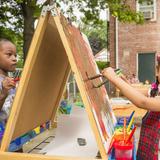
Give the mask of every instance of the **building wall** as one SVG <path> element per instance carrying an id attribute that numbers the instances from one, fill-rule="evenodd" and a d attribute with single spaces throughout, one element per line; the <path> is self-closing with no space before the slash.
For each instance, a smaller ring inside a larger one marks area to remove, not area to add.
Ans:
<path id="1" fill-rule="evenodd" d="M 115 65 L 115 18 L 110 16 L 109 31 L 109 37 L 108 35 L 109 41 L 109 45 L 110 59 L 110 63 L 112 67 L 115 67 L 116 63 Z"/>
<path id="2" fill-rule="evenodd" d="M 118 63 L 118 67 L 122 69 L 125 74 L 130 74 L 134 73 L 137 74 L 137 69 L 138 71 L 137 64 L 137 54 L 140 53 L 160 53 L 160 1 L 157 0 L 157 20 L 153 22 L 151 21 L 147 21 L 142 25 L 137 25 L 133 23 L 131 24 L 126 24 L 118 22 L 118 57 L 119 55 Z M 110 39 L 110 43 L 109 49 L 111 57 L 111 66 L 115 68 L 115 19 L 114 17 L 110 17 L 110 30 L 109 35 Z M 132 1 L 132 6 L 136 7 L 135 1 Z"/>

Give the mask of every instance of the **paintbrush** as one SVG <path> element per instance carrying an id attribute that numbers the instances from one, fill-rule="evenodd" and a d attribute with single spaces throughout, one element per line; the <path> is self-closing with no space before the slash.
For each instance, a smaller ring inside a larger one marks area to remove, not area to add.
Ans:
<path id="1" fill-rule="evenodd" d="M 131 119 L 127 128 L 127 132 L 129 132 L 131 127 L 133 123 L 134 117 L 131 118 L 133 119 Z"/>
<path id="2" fill-rule="evenodd" d="M 125 144 L 126 138 L 126 117 L 124 117 L 123 130 L 123 138 Z"/>
<path id="3" fill-rule="evenodd" d="M 108 151 L 108 153 L 109 155 L 113 147 L 115 140 L 114 136 L 116 135 L 113 135 L 111 140 L 110 145 Z"/>
<path id="4" fill-rule="evenodd" d="M 130 142 L 132 137 L 133 137 L 133 135 L 136 129 L 136 127 L 134 127 L 134 128 L 131 132 L 127 140 L 126 139 L 126 144 Z"/>
<path id="5" fill-rule="evenodd" d="M 127 124 L 129 124 L 135 112 L 136 111 L 133 111 L 128 119 Z"/>

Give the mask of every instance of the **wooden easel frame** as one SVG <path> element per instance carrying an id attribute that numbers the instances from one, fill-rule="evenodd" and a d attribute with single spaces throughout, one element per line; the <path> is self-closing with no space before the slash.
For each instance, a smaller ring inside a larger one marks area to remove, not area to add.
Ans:
<path id="1" fill-rule="evenodd" d="M 5 132 L 2 142 L 0 150 L 0 159 L 7 160 L 32 160 L 42 160 L 40 159 L 47 160 L 51 160 L 58 159 L 56 160 L 69 159 L 75 159 L 77 158 L 55 156 L 34 155 L 34 154 L 15 153 L 7 152 L 7 150 L 12 139 L 20 110 L 21 109 L 20 107 L 23 99 L 25 95 L 24 94 L 30 79 L 31 73 L 37 57 L 39 46 L 40 48 L 40 42 L 42 41 L 45 30 L 47 26 L 47 23 L 51 14 L 52 13 L 48 12 L 45 15 L 41 16 L 32 41 L 29 52 L 20 83 L 12 108 Z M 98 129 L 95 118 L 92 111 L 90 107 L 90 104 L 87 98 L 87 94 L 85 90 L 84 83 L 79 72 L 77 67 L 66 37 L 63 28 L 61 24 L 59 15 L 57 15 L 52 17 L 54 22 L 55 23 L 61 39 L 65 50 L 67 55 L 70 66 L 69 66 L 67 67 L 63 82 L 56 102 L 56 106 L 53 111 L 51 120 L 53 121 L 61 98 L 63 93 L 64 87 L 67 80 L 68 75 L 70 71 L 70 67 L 74 73 L 76 81 L 82 97 L 86 110 L 87 111 L 90 123 L 93 130 L 102 159 L 108 159 L 108 155 L 107 154 Z M 79 160 L 83 159 L 85 160 L 85 158 L 78 158 L 76 159 Z"/>

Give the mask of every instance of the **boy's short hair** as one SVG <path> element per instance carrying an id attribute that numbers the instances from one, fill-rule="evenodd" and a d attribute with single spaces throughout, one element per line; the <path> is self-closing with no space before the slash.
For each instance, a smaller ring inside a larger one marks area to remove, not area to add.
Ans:
<path id="1" fill-rule="evenodd" d="M 5 38 L 1 38 L 0 36 L 0 42 L 9 42 L 14 43 L 9 39 Z"/>
<path id="2" fill-rule="evenodd" d="M 11 40 L 4 38 L 0 38 L 0 46 L 1 48 L 1 44 L 7 42 L 13 43 L 14 44 Z"/>

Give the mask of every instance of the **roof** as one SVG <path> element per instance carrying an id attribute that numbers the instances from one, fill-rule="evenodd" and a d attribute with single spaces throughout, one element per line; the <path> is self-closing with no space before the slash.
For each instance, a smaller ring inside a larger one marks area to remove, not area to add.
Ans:
<path id="1" fill-rule="evenodd" d="M 103 49 L 95 55 L 95 60 L 98 61 L 109 61 L 109 53 L 105 47 L 104 49 Z"/>

